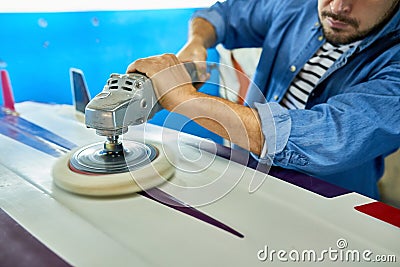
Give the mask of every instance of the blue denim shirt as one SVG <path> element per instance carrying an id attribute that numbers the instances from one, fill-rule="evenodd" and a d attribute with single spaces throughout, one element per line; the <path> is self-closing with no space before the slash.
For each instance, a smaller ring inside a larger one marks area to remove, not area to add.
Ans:
<path id="1" fill-rule="evenodd" d="M 296 0 L 229 0 L 222 3 L 217 3 L 210 8 L 197 11 L 193 16 L 205 18 L 215 26 L 217 37 L 217 43 L 221 43 L 228 49 L 247 47 L 262 47 L 263 51 L 253 80 L 255 84 L 250 86 L 247 96 L 247 103 L 258 110 L 268 150 L 268 155 L 257 160 L 264 161 L 273 159 L 273 164 L 306 173 L 374 198 L 378 198 L 377 182 L 384 170 L 383 158 L 400 147 L 400 14 L 399 10 L 383 29 L 368 36 L 356 47 L 344 53 L 323 76 L 311 94 L 304 110 L 287 110 L 278 104 L 285 94 L 294 78 L 308 60 L 321 46 L 325 41 L 318 15 L 317 0 L 300 1 Z"/>

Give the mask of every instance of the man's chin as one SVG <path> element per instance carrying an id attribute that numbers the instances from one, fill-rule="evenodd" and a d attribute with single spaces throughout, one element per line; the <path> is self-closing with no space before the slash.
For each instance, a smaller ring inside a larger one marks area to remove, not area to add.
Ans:
<path id="1" fill-rule="evenodd" d="M 339 29 L 328 29 L 330 30 L 325 30 L 324 33 L 326 40 L 331 43 L 341 45 L 349 44 L 354 42 L 360 40 L 359 36 L 356 34 L 347 33 L 346 31 Z"/>

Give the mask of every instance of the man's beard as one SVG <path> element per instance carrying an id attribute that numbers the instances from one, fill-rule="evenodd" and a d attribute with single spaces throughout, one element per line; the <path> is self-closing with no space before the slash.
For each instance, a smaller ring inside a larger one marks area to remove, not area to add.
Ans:
<path id="1" fill-rule="evenodd" d="M 341 15 L 338 15 L 328 11 L 324 11 L 320 14 L 322 18 L 331 18 L 334 20 L 342 22 L 347 24 L 356 31 L 352 32 L 354 33 L 348 34 L 344 30 L 335 28 L 331 28 L 325 25 L 323 27 L 324 34 L 328 42 L 335 44 L 346 44 L 351 43 L 364 38 L 369 32 L 365 32 L 359 31 L 359 23 L 357 20 L 345 17 Z"/>
<path id="2" fill-rule="evenodd" d="M 338 21 L 343 22 L 347 24 L 355 30 L 355 32 L 350 34 L 346 34 L 344 30 L 333 28 L 326 29 L 328 28 L 323 25 L 323 30 L 327 41 L 334 44 L 349 44 L 363 39 L 370 34 L 381 29 L 393 16 L 398 11 L 399 1 L 396 1 L 393 5 L 377 22 L 372 28 L 362 31 L 358 31 L 360 22 L 355 19 L 344 16 L 339 14 L 335 14 L 329 11 L 321 11 L 321 19 L 327 18 L 331 18 Z M 340 34 L 343 32 L 345 34 Z"/>

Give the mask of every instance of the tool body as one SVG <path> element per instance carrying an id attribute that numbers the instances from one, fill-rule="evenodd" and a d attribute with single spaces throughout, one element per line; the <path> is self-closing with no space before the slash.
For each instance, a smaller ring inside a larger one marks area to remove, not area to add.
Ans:
<path id="1" fill-rule="evenodd" d="M 93 98 L 88 104 L 85 109 L 85 123 L 87 127 L 95 129 L 97 134 L 106 137 L 105 142 L 92 144 L 77 150 L 72 156 L 69 164 L 71 169 L 78 172 L 111 174 L 115 173 L 128 172 L 130 168 L 137 168 L 142 167 L 149 163 L 156 158 L 159 152 L 153 145 L 136 142 L 131 142 L 124 146 L 118 137 L 127 132 L 129 126 L 141 124 L 152 118 L 157 111 L 162 110 L 155 95 L 151 80 L 144 75 L 139 73 L 131 73 L 129 74 L 111 74 L 102 91 Z"/>
<path id="2" fill-rule="evenodd" d="M 127 132 L 129 126 L 138 125 L 147 121 L 153 117 L 155 113 L 162 109 L 157 99 L 151 79 L 142 73 L 138 72 L 126 74 L 111 74 L 102 91 L 89 102 L 85 109 L 85 123 L 87 127 L 95 129 L 97 134 L 106 138 L 102 148 L 97 144 L 84 148 L 91 153 L 80 153 L 83 151 L 79 151 L 71 158 L 71 166 L 79 170 L 84 171 L 103 172 L 108 173 L 126 171 L 126 169 L 118 167 L 124 164 L 123 160 L 131 159 L 131 164 L 142 164 L 133 153 L 141 153 L 147 156 L 151 159 L 154 159 L 156 153 L 154 148 L 150 146 L 138 148 L 130 149 L 125 148 L 119 140 L 119 136 Z M 190 62 L 184 64 L 186 70 L 190 76 L 192 82 L 197 82 L 199 75 L 195 64 Z M 103 162 L 107 163 L 107 167 L 103 166 Z M 95 157 L 89 156 L 92 154 L 98 155 Z"/>
<path id="3" fill-rule="evenodd" d="M 97 134 L 108 137 L 110 144 L 128 130 L 128 126 L 141 124 L 152 118 L 156 112 L 162 109 L 157 100 L 151 79 L 142 73 L 137 72 L 126 74 L 112 74 L 101 92 L 92 99 L 85 108 L 85 122 L 87 127 L 95 129 Z M 190 76 L 193 83 L 199 82 L 199 75 L 195 63 L 189 62 L 184 64 L 185 68 Z M 128 107 L 133 112 L 128 112 Z"/>
<path id="4" fill-rule="evenodd" d="M 131 73 L 129 74 L 112 74 L 108 80 L 102 91 L 91 100 L 86 107 L 85 112 L 85 122 L 87 127 L 95 129 L 98 135 L 110 137 L 111 140 L 127 131 L 129 125 L 139 125 L 152 118 L 156 112 L 162 108 L 157 101 L 151 81 L 145 75 L 137 73 Z M 128 107 L 135 112 L 127 113 Z"/>

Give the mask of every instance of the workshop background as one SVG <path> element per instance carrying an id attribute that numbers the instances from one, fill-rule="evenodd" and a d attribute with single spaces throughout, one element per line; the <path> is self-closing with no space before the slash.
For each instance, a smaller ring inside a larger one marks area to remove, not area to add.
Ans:
<path id="1" fill-rule="evenodd" d="M 69 68 L 80 68 L 84 73 L 89 90 L 92 97 L 101 91 L 111 73 L 124 73 L 128 65 L 136 59 L 166 53 L 177 53 L 186 41 L 188 30 L 188 22 L 193 12 L 202 5 L 207 6 L 209 1 L 172 1 L 172 7 L 162 8 L 163 3 L 153 5 L 151 0 L 144 4 L 137 1 L 131 1 L 129 6 L 125 6 L 123 11 L 117 9 L 125 3 L 121 1 L 114 1 L 112 6 L 117 10 L 106 10 L 110 7 L 101 7 L 102 3 L 98 3 L 90 8 L 84 7 L 94 1 L 82 0 L 80 5 L 75 3 L 74 7 L 75 11 L 65 11 L 56 4 L 56 11 L 45 5 L 40 6 L 40 1 L 31 4 L 31 10 L 26 6 L 30 2 L 18 0 L 24 5 L 13 9 L 9 6 L 0 7 L 1 34 L 0 51 L 0 69 L 6 69 L 10 76 L 16 102 L 29 101 L 63 104 L 73 104 L 70 83 Z M 221 143 L 221 138 L 192 122 L 180 115 L 162 111 L 151 120 L 152 123 L 188 132 Z M 209 94 L 218 95 L 218 86 L 212 83 L 218 83 L 218 73 L 213 72 L 210 84 L 205 85 L 201 90 Z M 209 61 L 218 62 L 218 53 L 213 49 L 209 49 Z M 74 9 L 67 6 L 65 10 Z M 84 9 L 95 9 L 94 11 Z"/>

